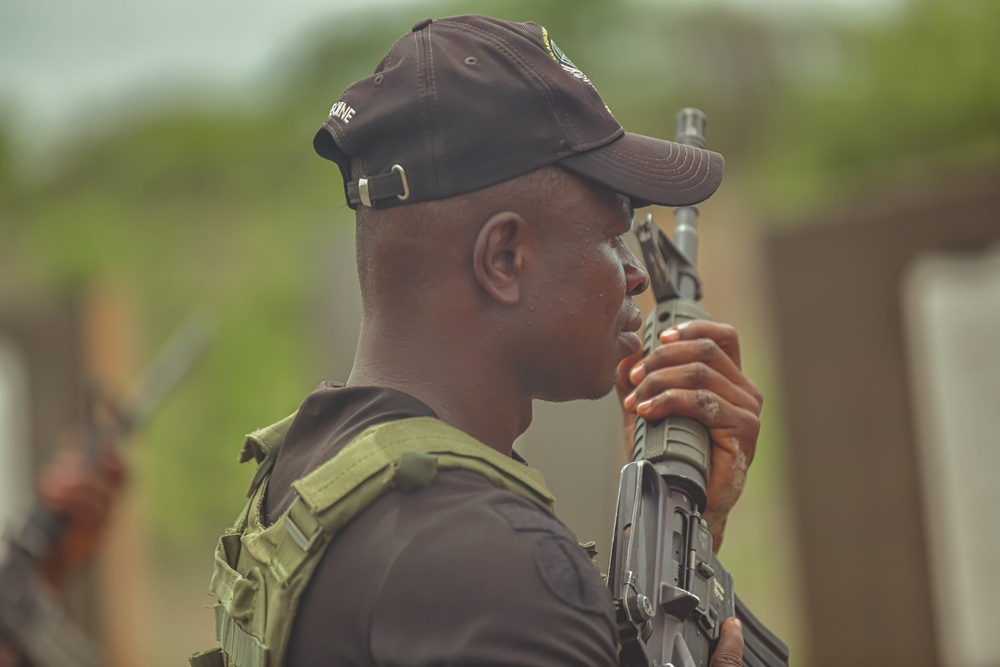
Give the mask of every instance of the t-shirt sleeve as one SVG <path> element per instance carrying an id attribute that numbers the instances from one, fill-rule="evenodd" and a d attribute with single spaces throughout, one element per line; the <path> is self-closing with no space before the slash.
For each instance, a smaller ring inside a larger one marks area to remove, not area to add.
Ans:
<path id="1" fill-rule="evenodd" d="M 382 582 L 371 620 L 370 649 L 375 662 L 384 667 L 459 665 L 471 667 L 500 666 L 617 666 L 617 646 L 611 600 L 602 579 L 571 533 L 553 518 L 520 498 L 472 506 L 456 521 L 433 523 L 418 533 L 402 548 Z"/>

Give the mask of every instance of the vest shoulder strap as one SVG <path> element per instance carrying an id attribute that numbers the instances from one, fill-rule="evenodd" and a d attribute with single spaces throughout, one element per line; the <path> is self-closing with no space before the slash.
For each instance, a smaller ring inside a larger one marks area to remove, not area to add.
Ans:
<path id="1" fill-rule="evenodd" d="M 266 458 L 272 459 L 276 456 L 293 421 L 298 411 L 296 411 L 284 419 L 274 424 L 256 430 L 247 435 L 238 462 L 243 463 L 255 459 L 259 464 Z"/>
<path id="2" fill-rule="evenodd" d="M 293 483 L 297 496 L 286 513 L 252 541 L 278 581 L 287 582 L 301 570 L 312 554 L 376 500 L 391 489 L 411 490 L 431 484 L 439 469 L 467 469 L 486 478 L 496 487 L 508 490 L 528 499 L 550 514 L 554 514 L 554 498 L 545 486 L 541 473 L 502 454 L 436 418 L 420 417 L 389 422 L 370 427 L 348 444 L 342 451 L 309 474 Z"/>
<path id="3" fill-rule="evenodd" d="M 379 424 L 364 431 L 337 455 L 305 477 L 292 484 L 300 498 L 322 523 L 322 515 L 346 496 L 382 472 L 381 483 L 388 488 L 414 488 L 427 485 L 438 469 L 467 469 L 483 475 L 495 485 L 526 497 L 550 513 L 554 511 L 554 498 L 547 488 L 540 472 L 524 464 L 517 462 L 436 418 L 418 417 Z"/>

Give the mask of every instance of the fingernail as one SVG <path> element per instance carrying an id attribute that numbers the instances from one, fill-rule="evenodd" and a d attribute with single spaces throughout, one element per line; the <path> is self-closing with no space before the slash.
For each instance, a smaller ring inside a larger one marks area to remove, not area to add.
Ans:
<path id="1" fill-rule="evenodd" d="M 686 328 L 692 324 L 692 321 L 689 320 L 676 325 L 676 329 L 681 330 Z"/>
<path id="2" fill-rule="evenodd" d="M 681 339 L 680 338 L 680 330 L 676 327 L 671 327 L 661 332 L 660 337 L 661 342 L 666 343 Z"/>
<path id="3" fill-rule="evenodd" d="M 636 413 L 642 416 L 650 410 L 652 405 L 653 400 L 648 400 L 639 404 L 636 408 Z"/>
<path id="4" fill-rule="evenodd" d="M 633 384 L 637 384 L 642 381 L 646 374 L 646 370 L 643 363 L 638 363 L 631 371 L 629 377 Z"/>
<path id="5" fill-rule="evenodd" d="M 737 618 L 733 617 L 733 623 L 737 628 L 742 629 L 743 625 L 741 621 Z"/>
<path id="6" fill-rule="evenodd" d="M 626 410 L 632 410 L 633 407 L 637 400 L 637 396 L 635 392 L 631 392 L 623 401 L 623 405 Z"/>

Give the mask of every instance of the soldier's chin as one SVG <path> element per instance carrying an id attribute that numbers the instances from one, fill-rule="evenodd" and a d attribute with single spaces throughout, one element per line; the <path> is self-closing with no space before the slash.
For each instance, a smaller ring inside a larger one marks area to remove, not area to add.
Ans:
<path id="1" fill-rule="evenodd" d="M 617 381 L 617 368 L 611 370 L 606 381 L 606 383 L 596 388 L 594 392 L 584 397 L 585 400 L 598 400 L 603 398 L 610 394 L 615 388 Z"/>
<path id="2" fill-rule="evenodd" d="M 558 403 L 569 402 L 577 400 L 599 400 L 611 393 L 615 386 L 617 376 L 613 373 L 607 383 L 590 388 L 581 386 L 577 387 L 578 393 L 559 397 L 557 396 L 538 396 L 537 399 L 546 402 Z"/>

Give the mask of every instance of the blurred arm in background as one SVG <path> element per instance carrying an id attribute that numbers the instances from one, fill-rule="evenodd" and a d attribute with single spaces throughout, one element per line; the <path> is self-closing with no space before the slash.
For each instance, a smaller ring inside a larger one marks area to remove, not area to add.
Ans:
<path id="1" fill-rule="evenodd" d="M 72 575 L 78 571 L 93 554 L 106 528 L 125 481 L 124 467 L 118 448 L 107 443 L 98 459 L 91 463 L 86 462 L 80 449 L 71 439 L 69 445 L 63 448 L 52 463 L 43 470 L 38 479 L 38 497 L 45 507 L 68 520 L 67 528 L 53 551 L 45 561 L 39 564 L 45 580 L 56 590 L 62 592 Z M 20 667 L 28 665 L 10 639 L 0 635 L 0 667 Z"/>

